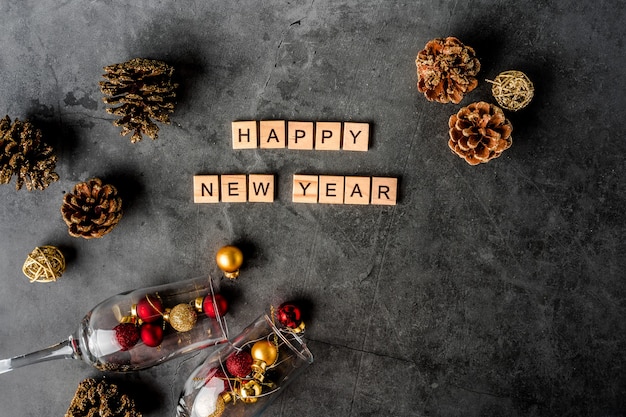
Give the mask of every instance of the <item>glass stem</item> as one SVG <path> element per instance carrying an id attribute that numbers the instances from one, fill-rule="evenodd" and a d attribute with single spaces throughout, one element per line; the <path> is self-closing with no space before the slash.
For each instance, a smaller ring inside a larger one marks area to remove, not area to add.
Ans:
<path id="1" fill-rule="evenodd" d="M 68 340 L 38 351 L 22 355 L 7 359 L 0 360 L 0 374 L 5 373 L 17 368 L 33 364 L 56 359 L 76 359 L 80 357 L 75 343 L 73 337 L 69 337 Z"/>

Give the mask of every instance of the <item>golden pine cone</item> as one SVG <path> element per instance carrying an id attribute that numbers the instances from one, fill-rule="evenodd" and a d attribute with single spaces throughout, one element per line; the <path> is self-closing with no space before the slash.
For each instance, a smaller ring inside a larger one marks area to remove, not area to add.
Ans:
<path id="1" fill-rule="evenodd" d="M 75 394 L 67 411 L 64 417 L 95 417 L 99 416 L 118 417 L 140 417 L 143 415 L 136 410 L 135 402 L 125 394 L 121 393 L 116 385 L 107 382 L 103 380 L 98 381 L 92 378 L 87 378 L 79 384 Z"/>
<path id="2" fill-rule="evenodd" d="M 69 229 L 69 234 L 74 237 L 82 237 L 86 239 L 99 238 L 108 233 L 117 225 L 122 216 L 122 200 L 118 195 L 115 187 L 108 184 L 104 186 L 100 179 L 94 178 L 85 182 L 79 183 L 74 186 L 73 192 L 65 195 L 61 209 L 62 216 Z"/>
<path id="3" fill-rule="evenodd" d="M 136 58 L 129 61 L 104 67 L 105 74 L 102 75 L 106 80 L 99 83 L 101 91 L 105 96 L 102 100 L 107 104 L 119 106 L 106 109 L 107 113 L 121 117 L 115 121 L 113 125 L 122 127 L 121 135 L 125 136 L 132 131 L 131 142 L 135 142 L 142 140 L 142 133 L 153 139 L 157 139 L 159 128 L 153 121 L 157 121 L 166 124 L 170 123 L 169 115 L 174 111 L 177 84 L 172 81 L 174 68 L 163 62 L 149 59 Z"/>
<path id="4" fill-rule="evenodd" d="M 423 50 L 418 53 L 416 61 L 418 80 L 417 86 L 419 91 L 423 93 L 428 100 L 443 103 L 451 102 L 457 104 L 463 99 L 464 95 L 475 89 L 478 84 L 476 77 L 480 69 L 480 61 L 476 58 L 474 49 L 465 45 L 455 37 L 435 38 L 428 42 Z"/>
<path id="5" fill-rule="evenodd" d="M 458 113 L 451 116 L 449 120 L 449 146 L 451 150 L 471 165 L 476 165 L 480 163 L 485 163 L 500 156 L 504 150 L 508 149 L 512 144 L 511 134 L 513 129 L 510 121 L 506 119 L 502 109 L 489 103 L 483 102 L 476 102 L 460 109 Z"/>
<path id="6" fill-rule="evenodd" d="M 17 118 L 13 124 L 7 114 L 0 122 L 0 184 L 8 184 L 11 180 L 12 176 L 16 174 L 16 189 L 20 190 L 24 184 L 30 192 L 34 189 L 43 190 L 51 183 L 60 179 L 54 171 L 57 159 L 53 152 L 53 148 L 42 141 L 42 135 L 40 130 L 35 128 L 29 121 L 21 122 Z"/>

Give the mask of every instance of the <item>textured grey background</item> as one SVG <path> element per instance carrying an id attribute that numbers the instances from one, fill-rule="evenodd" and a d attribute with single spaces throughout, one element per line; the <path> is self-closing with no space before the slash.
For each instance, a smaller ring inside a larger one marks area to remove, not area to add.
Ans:
<path id="1" fill-rule="evenodd" d="M 212 256 L 224 244 L 239 243 L 248 257 L 240 279 L 227 289 L 236 296 L 229 322 L 234 335 L 271 303 L 300 297 L 312 307 L 307 336 L 316 361 L 268 410 L 266 416 L 625 416 L 625 329 L 625 160 L 624 123 L 625 13 L 621 1 L 324 1 L 63 1 L 0 1 L 0 112 L 13 118 L 31 118 L 57 150 L 60 180 L 42 192 L 14 191 L 13 184 L 0 187 L 0 358 L 51 345 L 73 332 L 83 314 L 104 298 L 125 290 L 216 272 Z M 479 87 L 461 103 L 491 99 L 489 83 L 482 81 L 508 69 L 522 69 L 535 81 L 536 97 L 528 109 L 512 115 L 514 144 L 502 157 L 482 166 L 471 167 L 447 149 L 447 119 L 462 106 L 430 103 L 416 91 L 415 56 L 430 38 L 453 35 L 475 48 L 482 63 Z M 131 144 L 111 123 L 97 86 L 104 66 L 137 57 L 161 59 L 175 66 L 182 86 L 172 125 L 162 127 L 159 140 Z M 368 153 L 273 151 L 232 151 L 229 140 L 231 120 L 260 119 L 367 121 L 373 126 L 372 146 Z M 44 363 L 0 376 L 0 416 L 62 416 L 79 381 L 98 373 L 77 360 Z M 399 176 L 401 198 L 397 207 L 297 205 L 289 201 L 293 173 Z M 124 197 L 125 215 L 115 231 L 91 242 L 69 237 L 58 210 L 63 196 L 75 183 L 96 176 L 116 185 Z M 134 374 L 109 376 L 138 400 L 146 417 L 171 416 L 185 377 L 206 355 L 202 353 Z M 275 204 L 193 205 L 192 175 L 210 173 L 276 173 L 278 189 Z M 68 272 L 55 284 L 30 284 L 20 271 L 25 257 L 36 245 L 60 245 L 68 256 Z"/>

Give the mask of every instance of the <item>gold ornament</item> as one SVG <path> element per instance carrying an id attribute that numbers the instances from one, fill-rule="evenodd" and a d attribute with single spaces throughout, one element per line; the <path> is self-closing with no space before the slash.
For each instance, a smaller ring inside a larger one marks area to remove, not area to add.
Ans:
<path id="1" fill-rule="evenodd" d="M 164 317 L 176 331 L 181 332 L 186 332 L 191 330 L 194 326 L 197 320 L 197 315 L 193 307 L 187 304 L 178 304 L 169 311 Z"/>
<path id="2" fill-rule="evenodd" d="M 216 262 L 219 268 L 223 271 L 225 276 L 230 279 L 236 279 L 239 275 L 239 270 L 243 262 L 243 252 L 237 247 L 228 245 L 219 249 L 216 256 Z"/>
<path id="3" fill-rule="evenodd" d="M 244 403 L 253 403 L 257 401 L 262 391 L 262 387 L 256 380 L 251 380 L 243 384 L 242 384 L 239 390 L 239 394 L 241 398 Z"/>
<path id="4" fill-rule="evenodd" d="M 263 381 L 266 368 L 273 365 L 276 361 L 278 356 L 278 349 L 276 345 L 268 340 L 261 340 L 254 344 L 251 349 L 251 356 L 253 357 L 254 361 L 252 365 L 252 369 L 254 373 L 253 378 L 261 382 Z"/>
<path id="5" fill-rule="evenodd" d="M 534 85 L 524 72 L 513 70 L 501 72 L 494 80 L 485 80 L 492 84 L 492 93 L 498 104 L 502 107 L 508 110 L 515 111 L 519 110 L 527 106 L 534 96 Z"/>
<path id="6" fill-rule="evenodd" d="M 62 275 L 66 268 L 64 256 L 59 249 L 53 246 L 44 246 L 40 247 L 36 247 L 28 256 L 22 268 L 23 273 L 29 278 L 30 282 L 47 282 L 56 281 Z"/>

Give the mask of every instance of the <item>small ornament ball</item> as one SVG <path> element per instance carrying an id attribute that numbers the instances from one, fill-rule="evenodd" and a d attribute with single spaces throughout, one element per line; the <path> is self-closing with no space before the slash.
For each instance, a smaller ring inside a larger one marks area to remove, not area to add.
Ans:
<path id="1" fill-rule="evenodd" d="M 257 361 L 262 362 L 267 366 L 270 366 L 274 364 L 278 356 L 278 349 L 276 345 L 268 340 L 260 340 L 253 345 L 251 349 L 251 355 L 253 359 Z"/>
<path id="2" fill-rule="evenodd" d="M 163 306 L 161 300 L 153 296 L 147 295 L 139 301 L 135 307 L 137 317 L 138 317 L 144 322 L 150 323 L 155 321 L 159 319 L 163 314 Z"/>
<path id="3" fill-rule="evenodd" d="M 160 345 L 163 340 L 163 329 L 160 325 L 153 323 L 145 323 L 141 325 L 140 332 L 141 339 L 146 346 L 152 347 L 156 347 Z"/>
<path id="4" fill-rule="evenodd" d="M 239 270 L 243 262 L 243 254 L 241 250 L 235 246 L 228 245 L 219 249 L 216 255 L 216 262 L 219 268 L 223 271 L 225 276 L 230 279 L 236 279 L 239 275 Z"/>
<path id="5" fill-rule="evenodd" d="M 115 336 L 116 340 L 120 347 L 120 351 L 126 351 L 132 348 L 139 340 L 140 336 L 139 332 L 137 328 L 134 324 L 128 323 L 122 323 L 114 327 Z"/>
<path id="6" fill-rule="evenodd" d="M 226 299 L 220 294 L 215 294 L 214 298 L 215 302 L 214 304 L 212 297 L 208 296 L 205 297 L 203 303 L 203 310 L 206 315 L 211 318 L 216 318 L 219 313 L 219 316 L 223 316 L 227 313 L 228 309 L 228 303 Z M 217 310 L 216 312 L 215 306 L 217 306 Z"/>
<path id="7" fill-rule="evenodd" d="M 178 332 L 186 332 L 192 330 L 197 320 L 197 315 L 193 307 L 188 304 L 178 304 L 169 312 L 168 317 L 170 325 Z"/>
<path id="8" fill-rule="evenodd" d="M 251 354 L 246 351 L 233 352 L 227 359 L 226 362 L 226 368 L 229 373 L 235 377 L 244 378 L 251 373 L 253 360 Z"/>
<path id="9" fill-rule="evenodd" d="M 294 329 L 298 328 L 302 322 L 302 316 L 301 311 L 299 307 L 293 304 L 289 303 L 284 303 L 277 308 L 276 317 L 279 323 L 289 328 Z"/>

